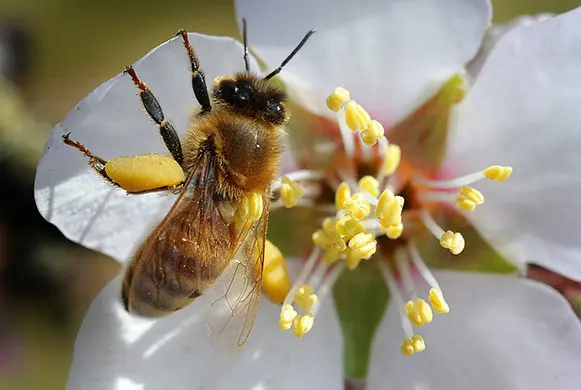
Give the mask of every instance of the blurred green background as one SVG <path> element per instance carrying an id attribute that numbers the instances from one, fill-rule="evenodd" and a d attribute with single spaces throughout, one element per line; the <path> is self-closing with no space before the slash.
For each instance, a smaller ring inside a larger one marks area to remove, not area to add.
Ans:
<path id="1" fill-rule="evenodd" d="M 155 46 L 172 36 L 180 27 L 205 34 L 238 36 L 232 2 L 220 0 L 207 1 L 191 0 L 162 1 L 156 0 L 127 1 L 105 0 L 91 2 L 70 0 L 0 0 L 0 176 L 0 305 L 0 389 L 63 389 L 65 384 L 75 335 L 85 310 L 104 284 L 119 271 L 119 265 L 106 257 L 87 250 L 64 239 L 57 229 L 45 222 L 37 213 L 33 198 L 33 183 L 35 166 L 52 125 L 57 122 L 81 99 L 93 89 Z M 544 12 L 562 12 L 580 5 L 578 0 L 496 0 L 495 22 L 505 22 L 520 14 Z M 2 58 L 12 61 L 6 65 Z M 8 80 L 2 78 L 3 69 Z"/>

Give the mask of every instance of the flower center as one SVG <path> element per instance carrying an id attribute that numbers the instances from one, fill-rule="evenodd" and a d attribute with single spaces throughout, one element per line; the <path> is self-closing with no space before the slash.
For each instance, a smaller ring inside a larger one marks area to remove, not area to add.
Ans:
<path id="1" fill-rule="evenodd" d="M 402 327 L 406 336 L 400 350 L 407 356 L 425 350 L 423 337 L 413 332 L 413 327 L 421 327 L 433 321 L 433 312 L 444 314 L 450 311 L 440 286 L 422 259 L 414 241 L 417 222 L 429 231 L 438 241 L 441 247 L 456 255 L 463 251 L 466 243 L 461 233 L 442 229 L 431 216 L 434 206 L 443 203 L 455 204 L 462 211 L 472 211 L 485 200 L 481 192 L 470 186 L 483 178 L 500 182 L 507 179 L 513 170 L 509 167 L 491 166 L 481 171 L 451 180 L 430 180 L 417 173 L 403 162 L 401 149 L 387 140 L 382 124 L 372 119 L 365 109 L 352 100 L 348 91 L 338 87 L 327 99 L 327 105 L 336 115 L 343 145 L 343 154 L 331 171 L 324 176 L 334 192 L 334 207 L 330 216 L 323 221 L 321 228 L 313 233 L 312 238 L 315 246 L 295 283 L 290 289 L 282 305 L 279 323 L 282 330 L 292 330 L 298 338 L 310 331 L 321 303 L 339 276 L 346 269 L 353 270 L 363 261 L 376 258 L 381 273 L 401 314 Z M 282 180 L 280 186 L 281 201 L 285 206 L 296 205 L 304 191 L 288 177 Z M 421 298 L 415 289 L 413 270 L 430 286 L 427 299 Z M 363 153 L 364 159 L 372 162 L 367 168 L 368 174 L 360 175 L 356 157 L 357 148 Z M 306 171 L 294 172 L 294 179 L 324 177 L 321 173 Z M 396 260 L 391 263 L 382 258 L 386 253 Z M 377 159 L 367 158 L 377 154 Z"/>

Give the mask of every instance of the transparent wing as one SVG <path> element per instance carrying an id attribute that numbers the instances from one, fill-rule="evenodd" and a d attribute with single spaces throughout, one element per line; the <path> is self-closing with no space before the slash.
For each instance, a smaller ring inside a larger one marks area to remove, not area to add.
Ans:
<path id="1" fill-rule="evenodd" d="M 269 197 L 263 196 L 264 211 L 260 219 L 254 223 L 248 224 L 241 230 L 235 248 L 233 249 L 234 259 L 224 273 L 213 290 L 214 298 L 208 319 L 208 324 L 210 332 L 217 337 L 220 345 L 230 351 L 238 352 L 244 346 L 252 330 L 258 308 L 262 285 L 262 275 L 264 260 L 264 252 L 269 215 Z"/>
<path id="2" fill-rule="evenodd" d="M 127 75 L 119 74 L 96 89 L 78 104 L 52 131 L 37 169 L 35 184 L 35 199 L 39 210 L 45 219 L 54 224 L 71 240 L 109 255 L 121 262 L 128 260 L 149 231 L 153 223 L 160 221 L 170 208 L 175 199 L 173 195 L 151 194 L 135 196 L 127 196 L 124 191 L 112 188 L 90 169 L 84 156 L 74 149 L 63 144 L 61 135 L 70 132 L 73 139 L 82 143 L 95 154 L 106 159 L 121 156 L 145 153 L 167 153 L 155 124 L 149 119 L 142 106 L 135 87 Z M 186 54 L 180 38 L 173 38 L 150 51 L 133 65 L 140 78 L 151 88 L 162 106 L 166 117 L 173 122 L 178 133 L 182 137 L 186 132 L 188 122 L 197 105 L 191 88 L 191 75 Z M 230 38 L 205 36 L 197 34 L 189 34 L 189 38 L 197 53 L 210 88 L 214 78 L 242 70 L 244 66 L 242 44 Z M 251 69 L 256 72 L 259 68 L 255 59 L 251 58 Z"/>

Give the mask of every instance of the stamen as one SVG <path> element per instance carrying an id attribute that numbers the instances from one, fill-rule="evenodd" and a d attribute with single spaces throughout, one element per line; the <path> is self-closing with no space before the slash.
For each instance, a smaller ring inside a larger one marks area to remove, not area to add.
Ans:
<path id="1" fill-rule="evenodd" d="M 389 176 L 393 174 L 397 169 L 399 165 L 401 158 L 401 148 L 395 144 L 391 143 L 385 146 L 385 156 L 380 170 L 380 174 L 384 176 Z"/>
<path id="2" fill-rule="evenodd" d="M 402 220 L 402 215 L 404 203 L 404 198 L 400 196 L 395 196 L 390 190 L 384 190 L 379 198 L 375 214 L 382 226 L 387 228 L 393 225 L 401 224 Z"/>
<path id="3" fill-rule="evenodd" d="M 370 124 L 371 120 L 370 116 L 363 107 L 357 104 L 354 100 L 350 100 L 350 101 L 346 103 L 344 107 L 345 115 L 345 121 L 347 125 L 351 130 L 351 131 L 356 132 L 365 129 Z"/>
<path id="4" fill-rule="evenodd" d="M 347 182 L 343 181 L 344 182 L 341 182 L 335 193 L 335 203 L 337 210 L 341 210 L 345 208 L 344 207 L 345 202 L 351 198 L 351 193 L 349 184 Z"/>
<path id="5" fill-rule="evenodd" d="M 348 158 L 353 158 L 355 150 L 354 141 L 354 137 L 346 122 L 346 116 L 345 111 L 346 110 L 342 109 L 336 113 L 336 116 L 339 127 L 343 145 L 344 146 L 345 152 Z"/>
<path id="6" fill-rule="evenodd" d="M 295 283 L 287 295 L 283 303 L 283 308 L 287 305 L 292 307 L 291 303 L 293 302 L 298 286 L 304 285 L 309 275 L 317 263 L 321 256 L 321 248 L 316 247 L 312 250 L 310 255 L 297 278 Z"/>
<path id="7" fill-rule="evenodd" d="M 402 344 L 401 349 L 402 353 L 407 356 L 410 356 L 418 352 L 425 350 L 425 343 L 422 337 L 413 333 L 412 325 L 406 313 L 404 302 L 396 282 L 390 270 L 388 265 L 382 262 L 378 262 L 378 266 L 383 277 L 390 292 L 392 300 L 394 301 L 400 313 L 400 316 L 402 327 L 406 335 L 406 338 Z"/>
<path id="8" fill-rule="evenodd" d="M 371 120 L 371 121 L 360 133 L 361 138 L 364 143 L 369 146 L 373 146 L 377 143 L 379 139 L 384 137 L 384 129 L 380 122 L 375 120 Z"/>
<path id="9" fill-rule="evenodd" d="M 286 208 L 290 208 L 296 206 L 300 197 L 303 196 L 304 192 L 299 185 L 291 180 L 285 175 L 282 179 L 282 183 L 280 189 L 280 196 L 283 203 Z"/>
<path id="10" fill-rule="evenodd" d="M 343 204 L 343 208 L 351 213 L 351 216 L 356 220 L 360 220 L 366 217 L 370 214 L 371 210 L 371 206 L 369 202 L 365 199 L 365 195 L 362 193 L 355 193 L 350 199 L 346 200 Z"/>
<path id="11" fill-rule="evenodd" d="M 484 202 L 484 197 L 481 192 L 471 187 L 467 186 L 461 186 L 458 197 L 456 199 L 456 204 L 461 210 L 468 211 L 473 211 L 476 207 Z"/>
<path id="12" fill-rule="evenodd" d="M 484 178 L 500 182 L 505 181 L 512 174 L 512 167 L 508 166 L 491 166 L 481 171 L 457 178 L 449 180 L 429 180 L 419 176 L 414 176 L 416 181 L 421 184 L 429 187 L 443 189 L 451 189 L 472 184 Z"/>
<path id="13" fill-rule="evenodd" d="M 405 305 L 405 310 L 408 317 L 415 326 L 420 327 L 432 321 L 433 317 L 432 311 L 424 299 L 418 298 L 411 275 L 408 256 L 400 249 L 396 251 L 395 256 L 397 267 L 402 279 L 402 284 L 408 300 Z"/>
<path id="14" fill-rule="evenodd" d="M 338 87 L 334 89 L 332 94 L 328 96 L 326 103 L 327 103 L 328 108 L 335 112 L 340 111 L 343 107 L 350 99 L 350 92 L 344 88 Z"/>
<path id="15" fill-rule="evenodd" d="M 437 281 L 427 266 L 423 261 L 419 252 L 416 246 L 412 244 L 408 244 L 408 248 L 411 260 L 417 270 L 431 288 L 429 292 L 429 299 L 435 312 L 442 314 L 448 313 L 450 310 L 449 306 L 445 300 L 441 289 Z"/>
<path id="16" fill-rule="evenodd" d="M 348 246 L 350 250 L 347 256 L 347 268 L 351 270 L 355 269 L 359 264 L 361 260 L 366 260 L 370 258 L 376 251 L 377 247 L 377 242 L 373 233 L 359 233 L 349 240 Z"/>
<path id="17" fill-rule="evenodd" d="M 294 182 L 303 181 L 316 181 L 324 179 L 324 173 L 320 171 L 314 170 L 298 170 L 288 173 L 286 176 L 288 179 Z M 283 182 L 282 178 L 278 178 L 271 182 L 271 191 L 275 191 L 279 190 Z"/>
<path id="18" fill-rule="evenodd" d="M 379 194 L 379 183 L 374 177 L 367 175 L 369 176 L 365 176 L 359 180 L 358 184 L 361 191 L 364 191 L 368 193 L 374 197 L 377 197 Z"/>
<path id="19" fill-rule="evenodd" d="M 456 255 L 462 252 L 465 246 L 465 241 L 461 233 L 454 232 L 449 230 L 445 231 L 438 225 L 428 213 L 428 212 L 422 209 L 421 214 L 422 220 L 426 228 L 440 241 L 440 245 L 445 249 L 449 249 L 452 254 Z"/>

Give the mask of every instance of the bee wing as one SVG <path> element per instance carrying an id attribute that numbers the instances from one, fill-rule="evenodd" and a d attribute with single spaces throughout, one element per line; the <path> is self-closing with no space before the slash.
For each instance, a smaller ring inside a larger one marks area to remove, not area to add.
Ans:
<path id="1" fill-rule="evenodd" d="M 210 330 L 218 336 L 220 344 L 228 349 L 237 352 L 244 346 L 252 330 L 258 308 L 262 286 L 262 274 L 264 262 L 266 236 L 269 216 L 269 196 L 263 196 L 264 211 L 261 217 L 254 223 L 249 223 L 240 230 L 233 252 L 234 259 L 214 288 L 215 299 L 212 306 L 208 322 Z"/>
<path id="2" fill-rule="evenodd" d="M 221 275 L 233 256 L 233 247 L 236 241 L 233 218 L 224 217 L 215 197 L 216 186 L 215 169 L 215 157 L 207 153 L 202 153 L 194 165 L 179 196 L 166 216 L 139 248 L 126 273 L 123 288 L 123 299 L 130 310 L 142 315 L 157 316 L 168 314 L 185 306 L 205 292 Z"/>
<path id="3" fill-rule="evenodd" d="M 127 74 L 119 74 L 96 89 L 78 104 L 53 130 L 47 142 L 36 172 L 35 187 L 35 198 L 38 209 L 44 218 L 55 225 L 71 240 L 111 256 L 121 262 L 128 261 L 146 234 L 151 231 L 152 224 L 160 221 L 170 208 L 176 197 L 171 194 L 147 194 L 136 196 L 129 196 L 123 191 L 113 188 L 90 169 L 84 156 L 76 150 L 63 144 L 62 136 L 70 131 L 72 139 L 82 143 L 96 155 L 105 159 L 147 153 L 168 153 L 161 139 L 157 125 L 148 117 L 138 96 L 136 88 Z M 156 47 L 133 65 L 139 76 L 151 89 L 162 106 L 166 118 L 172 121 L 181 139 L 185 134 L 193 111 L 197 106 L 192 90 L 190 65 L 181 39 L 177 36 Z M 190 33 L 189 38 L 199 57 L 208 82 L 219 76 L 233 74 L 242 68 L 243 46 L 232 38 L 207 36 Z M 252 55 L 250 63 L 253 72 L 260 71 L 256 61 Z"/>

